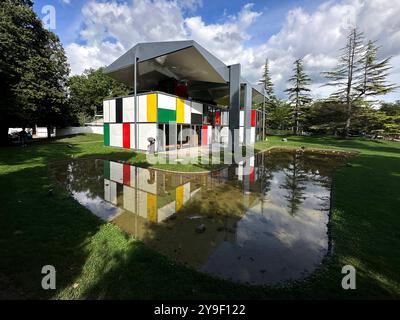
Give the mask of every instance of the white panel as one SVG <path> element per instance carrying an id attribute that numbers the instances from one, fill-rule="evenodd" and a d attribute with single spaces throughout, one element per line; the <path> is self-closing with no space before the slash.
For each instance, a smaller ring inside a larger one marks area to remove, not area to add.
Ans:
<path id="1" fill-rule="evenodd" d="M 229 113 L 227 111 L 223 111 L 222 113 L 221 111 L 221 124 L 224 125 L 229 125 Z"/>
<path id="2" fill-rule="evenodd" d="M 189 124 L 191 123 L 191 102 L 185 100 L 184 105 L 184 123 Z"/>
<path id="3" fill-rule="evenodd" d="M 106 100 L 104 101 L 103 102 L 103 117 L 104 123 L 109 123 L 110 119 L 110 115 L 109 102 L 110 101 Z"/>
<path id="4" fill-rule="evenodd" d="M 250 139 L 250 143 L 253 144 L 255 143 L 256 130 L 255 130 L 256 128 L 255 127 L 251 127 L 250 134 L 251 134 Z"/>
<path id="5" fill-rule="evenodd" d="M 229 133 L 229 127 L 221 127 L 220 134 L 220 139 L 221 143 L 226 144 L 228 143 Z"/>
<path id="6" fill-rule="evenodd" d="M 116 205 L 117 203 L 117 183 L 115 182 L 110 181 L 110 202 Z"/>
<path id="7" fill-rule="evenodd" d="M 209 125 L 208 128 L 207 132 L 208 138 L 208 144 L 211 144 L 212 142 L 212 130 L 213 130 L 211 125 Z"/>
<path id="8" fill-rule="evenodd" d="M 192 101 L 191 106 L 191 113 L 200 114 L 204 113 L 203 112 L 203 104 Z"/>
<path id="9" fill-rule="evenodd" d="M 157 214 L 158 222 L 160 222 L 164 220 L 170 216 L 175 213 L 176 201 L 172 201 L 172 202 L 157 210 Z"/>
<path id="10" fill-rule="evenodd" d="M 135 149 L 135 125 L 136 124 L 132 123 L 130 125 L 130 147 L 131 149 Z M 132 172 L 132 169 L 131 170 Z"/>
<path id="11" fill-rule="evenodd" d="M 239 130 L 239 143 L 243 143 L 244 133 L 244 127 L 240 127 Z"/>
<path id="12" fill-rule="evenodd" d="M 249 158 L 249 163 L 250 167 L 253 167 L 254 168 L 255 161 L 255 157 L 253 156 Z"/>
<path id="13" fill-rule="evenodd" d="M 147 193 L 140 190 L 137 190 L 138 211 L 137 213 L 141 216 L 147 219 Z"/>
<path id="14" fill-rule="evenodd" d="M 111 181 L 107 179 L 104 179 L 104 200 L 110 202 L 111 200 L 111 196 L 110 191 L 111 193 L 111 187 L 110 185 Z"/>
<path id="15" fill-rule="evenodd" d="M 124 98 L 123 99 L 123 122 L 134 122 L 134 97 L 126 97 Z"/>
<path id="16" fill-rule="evenodd" d="M 138 183 L 138 189 L 151 193 L 156 194 L 157 192 L 157 186 L 156 171 L 153 170 L 152 173 L 147 169 L 137 167 Z"/>
<path id="17" fill-rule="evenodd" d="M 137 121 L 140 122 L 147 122 L 147 95 L 141 95 L 137 97 L 138 101 L 138 117 Z"/>
<path id="18" fill-rule="evenodd" d="M 135 189 L 124 185 L 123 188 L 123 208 L 131 212 L 135 213 Z"/>
<path id="19" fill-rule="evenodd" d="M 221 142 L 221 127 L 218 126 L 213 129 L 214 135 L 214 141 L 219 142 Z"/>
<path id="20" fill-rule="evenodd" d="M 123 145 L 122 124 L 110 124 L 110 146 L 118 147 L 122 147 Z"/>
<path id="21" fill-rule="evenodd" d="M 109 107 L 110 109 L 109 120 L 111 123 L 115 123 L 116 121 L 116 102 L 114 98 L 113 100 L 109 100 Z"/>
<path id="22" fill-rule="evenodd" d="M 147 139 L 150 137 L 156 138 L 156 145 L 155 147 L 157 151 L 158 142 L 157 135 L 157 125 L 153 123 L 149 123 L 147 124 L 138 124 L 138 149 L 141 150 L 147 150 L 149 143 Z"/>
<path id="23" fill-rule="evenodd" d="M 173 96 L 166 95 L 162 94 L 158 94 L 158 108 L 168 109 L 172 110 L 176 110 L 176 98 Z"/>
<path id="24" fill-rule="evenodd" d="M 240 117 L 239 126 L 244 126 L 244 110 L 240 110 Z"/>
<path id="25" fill-rule="evenodd" d="M 243 181 L 244 165 L 244 161 L 240 161 L 238 164 L 238 166 L 236 170 L 238 178 L 239 181 Z"/>
<path id="26" fill-rule="evenodd" d="M 190 182 L 186 182 L 188 183 L 184 184 L 183 189 L 184 190 L 183 197 L 183 203 L 185 203 L 189 200 L 191 195 L 190 190 Z"/>
<path id="27" fill-rule="evenodd" d="M 110 178 L 111 180 L 121 184 L 123 184 L 123 165 L 122 163 L 114 162 L 110 161 Z"/>

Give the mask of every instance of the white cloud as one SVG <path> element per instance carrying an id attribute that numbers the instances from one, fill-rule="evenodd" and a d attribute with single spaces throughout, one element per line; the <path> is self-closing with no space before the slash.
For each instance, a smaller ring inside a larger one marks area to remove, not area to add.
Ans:
<path id="1" fill-rule="evenodd" d="M 400 41 L 395 42 L 400 36 L 400 19 L 396 18 L 400 15 L 400 0 L 371 0 L 367 1 L 361 0 L 346 0 L 338 2 L 329 1 L 323 4 L 316 10 L 310 14 L 301 8 L 294 8 L 288 14 L 281 30 L 267 40 L 265 44 L 251 50 L 256 54 L 248 76 L 250 80 L 256 80 L 261 69 L 265 55 L 270 58 L 272 71 L 278 93 L 282 93 L 286 86 L 286 80 L 290 75 L 293 61 L 298 58 L 304 58 L 305 68 L 314 81 L 313 89 L 315 96 L 324 96 L 331 90 L 320 86 L 324 80 L 320 73 L 334 67 L 340 48 L 344 46 L 349 28 L 355 25 L 364 32 L 367 39 L 378 40 L 378 44 L 382 45 L 381 56 L 400 56 Z M 391 63 L 394 67 L 390 80 L 395 81 L 400 78 L 400 72 L 398 68 L 398 59 L 393 59 Z"/>
<path id="2" fill-rule="evenodd" d="M 135 0 L 130 4 L 113 2 L 107 3 L 91 1 L 84 6 L 82 11 L 84 26 L 80 33 L 80 39 L 86 44 L 81 44 L 73 43 L 66 46 L 66 51 L 70 61 L 72 73 L 76 74 L 81 72 L 88 67 L 95 67 L 107 65 L 113 61 L 119 56 L 138 42 L 170 40 L 178 40 L 186 38 L 183 26 L 184 21 L 181 9 L 177 2 L 170 2 L 158 0 Z"/>
<path id="3" fill-rule="evenodd" d="M 277 92 L 281 97 L 292 68 L 293 61 L 298 58 L 304 58 L 304 65 L 314 81 L 313 88 L 317 97 L 329 93 L 329 88 L 319 86 L 325 81 L 321 76 L 321 71 L 326 71 L 334 66 L 340 49 L 344 44 L 348 29 L 355 24 L 364 32 L 367 38 L 378 41 L 382 47 L 381 56 L 394 56 L 392 63 L 395 67 L 390 78 L 399 84 L 400 76 L 400 0 L 343 0 L 338 2 L 328 1 L 311 13 L 298 6 L 289 11 L 281 29 L 262 44 L 255 46 L 248 45 L 251 35 L 248 30 L 261 13 L 254 10 L 252 4 L 246 4 L 236 15 L 230 16 L 221 13 L 221 22 L 206 23 L 202 17 L 194 14 L 196 9 L 202 5 L 202 1 L 194 0 L 135 0 L 119 3 L 115 2 L 107 3 L 92 0 L 82 8 L 84 26 L 80 33 L 80 39 L 84 44 L 70 43 L 66 48 L 73 72 L 78 73 L 89 67 L 96 67 L 109 64 L 119 56 L 138 42 L 192 39 L 198 42 L 226 63 L 241 63 L 243 75 L 253 82 L 258 82 L 265 59 L 269 57 L 272 76 Z"/>
<path id="4" fill-rule="evenodd" d="M 238 59 L 245 51 L 244 42 L 250 39 L 250 35 L 247 33 L 247 29 L 252 23 L 261 13 L 253 11 L 251 4 L 246 4 L 237 15 L 228 17 L 227 21 L 222 23 L 206 24 L 200 16 L 190 17 L 185 20 L 185 26 L 189 37 L 199 43 L 226 63 L 230 64 L 239 62 Z M 246 57 L 251 59 L 251 56 Z"/>
<path id="5" fill-rule="evenodd" d="M 72 74 L 78 74 L 89 68 L 98 68 L 106 65 L 115 60 L 115 58 L 121 55 L 124 51 L 124 49 L 120 43 L 115 44 L 108 42 L 103 42 L 98 45 L 84 46 L 74 43 L 71 44 L 66 47 L 66 53 L 69 59 L 69 62 L 72 68 Z"/>
<path id="6" fill-rule="evenodd" d="M 201 0 L 178 0 L 178 4 L 181 8 L 186 9 L 190 11 L 194 11 L 198 8 L 203 6 L 203 1 Z"/>

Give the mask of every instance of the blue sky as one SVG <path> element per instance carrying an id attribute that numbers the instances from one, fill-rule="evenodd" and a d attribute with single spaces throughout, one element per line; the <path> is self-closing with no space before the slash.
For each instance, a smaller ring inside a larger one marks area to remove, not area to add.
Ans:
<path id="1" fill-rule="evenodd" d="M 280 0 L 249 1 L 241 0 L 55 0 L 35 0 L 34 9 L 40 17 L 44 16 L 41 11 L 44 5 L 53 5 L 56 10 L 56 32 L 62 41 L 68 57 L 73 75 L 81 73 L 84 69 L 92 67 L 96 68 L 108 64 L 138 42 L 186 39 L 194 39 L 226 63 L 241 63 L 244 76 L 253 82 L 258 82 L 265 59 L 269 57 L 272 76 L 278 95 L 283 97 L 294 59 L 300 58 L 304 59 L 306 69 L 313 79 L 313 91 L 316 98 L 329 94 L 329 88 L 321 86 L 324 82 L 320 72 L 331 69 L 335 64 L 339 49 L 344 45 L 346 33 L 350 26 L 355 25 L 365 33 L 367 39 L 377 40 L 382 47 L 380 57 L 393 56 L 392 63 L 394 68 L 390 77 L 390 81 L 400 84 L 400 6 L 400 0 Z M 397 92 L 385 98 L 385 100 L 399 99 L 400 94 Z"/>
<path id="2" fill-rule="evenodd" d="M 261 11 L 262 15 L 249 30 L 254 36 L 248 44 L 258 44 L 263 42 L 280 29 L 289 10 L 296 7 L 301 7 L 309 11 L 313 10 L 324 1 L 318 0 L 269 0 L 271 1 L 259 0 L 248 1 L 242 0 L 203 0 L 202 5 L 194 10 L 190 10 L 184 11 L 184 15 L 189 16 L 193 14 L 200 15 L 206 23 L 210 23 L 222 21 L 229 15 L 235 15 L 247 3 L 253 3 L 255 11 Z M 67 44 L 75 41 L 80 43 L 79 32 L 83 22 L 83 17 L 81 13 L 82 8 L 89 0 L 36 0 L 34 3 L 34 9 L 41 18 L 45 15 L 41 13 L 42 8 L 47 5 L 52 5 L 56 8 L 57 16 L 57 33 L 64 44 Z M 111 1 L 101 0 L 96 2 L 113 2 Z M 131 1 L 120 1 L 114 1 L 122 3 Z"/>

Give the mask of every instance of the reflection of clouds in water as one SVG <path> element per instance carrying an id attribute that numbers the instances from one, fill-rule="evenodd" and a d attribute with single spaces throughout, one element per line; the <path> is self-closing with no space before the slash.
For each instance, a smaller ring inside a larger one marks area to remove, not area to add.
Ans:
<path id="1" fill-rule="evenodd" d="M 88 209 L 94 214 L 105 221 L 109 221 L 122 211 L 122 210 L 101 198 L 97 196 L 93 199 L 90 196 L 90 191 L 85 191 L 83 192 L 72 192 L 72 196 L 82 205 Z"/>
<path id="2" fill-rule="evenodd" d="M 282 161 L 282 165 L 266 167 L 267 174 L 262 176 L 258 174 L 264 167 L 256 167 L 261 161 L 255 161 L 254 185 L 248 177 L 242 178 L 242 183 L 228 168 L 222 171 L 211 180 L 210 177 L 196 176 L 169 174 L 154 171 L 154 195 L 149 197 L 148 191 L 142 191 L 142 187 L 149 185 L 149 176 L 145 174 L 136 175 L 139 187 L 127 186 L 121 177 L 125 177 L 122 165 L 117 165 L 108 179 L 116 185 L 124 185 L 119 191 L 115 187 L 108 197 L 109 202 L 101 198 L 106 191 L 102 191 L 106 181 L 95 170 L 76 170 L 69 164 L 61 177 L 76 200 L 100 218 L 107 221 L 114 220 L 125 231 L 154 242 L 160 252 L 167 248 L 167 255 L 184 263 L 186 255 L 177 255 L 176 250 L 170 252 L 168 246 L 179 244 L 185 248 L 178 252 L 188 252 L 196 266 L 203 265 L 200 270 L 238 281 L 265 284 L 301 278 L 313 271 L 321 262 L 327 251 L 328 243 L 327 228 L 330 197 L 329 185 L 330 179 L 319 173 L 314 167 L 321 165 L 304 156 L 297 159 L 299 163 L 295 170 L 289 171 L 288 164 L 278 156 L 274 161 Z M 190 180 L 190 197 L 202 190 L 202 194 L 213 193 L 214 204 L 199 198 L 191 212 L 185 212 L 191 216 L 201 213 L 206 214 L 217 208 L 231 208 L 232 220 L 236 224 L 222 225 L 221 217 L 207 217 L 202 220 L 186 219 L 178 215 L 164 225 L 146 224 L 148 218 L 159 222 L 176 211 L 176 203 L 184 203 L 186 191 L 184 187 Z M 133 207 L 132 212 L 136 212 L 135 204 L 140 214 L 120 215 L 125 209 Z M 203 223 L 207 227 L 201 235 L 195 232 L 197 226 Z M 94 162 L 88 162 L 89 169 L 93 169 Z M 168 207 L 167 214 L 163 216 L 163 210 Z M 253 190 L 243 195 L 243 190 Z M 135 202 L 136 192 L 139 202 Z M 327 172 L 321 167 L 320 172 Z"/>
<path id="3" fill-rule="evenodd" d="M 309 211 L 301 211 L 301 215 L 293 216 L 283 211 L 282 207 L 267 205 L 262 215 L 261 203 L 247 211 L 245 216 L 237 223 L 236 243 L 222 242 L 216 249 L 207 262 L 203 265 L 202 270 L 222 276 L 229 277 L 241 281 L 247 281 L 257 283 L 271 283 L 299 278 L 305 274 L 313 271 L 319 264 L 327 248 L 327 229 L 321 214 L 319 215 L 320 219 L 315 219 L 316 215 Z M 314 216 L 305 223 L 302 218 L 310 215 Z"/>
<path id="4" fill-rule="evenodd" d="M 203 266 L 202 270 L 225 277 L 229 277 L 243 282 L 266 283 L 272 283 L 300 278 L 314 270 L 319 264 L 326 253 L 328 245 L 327 228 L 328 216 L 327 212 L 314 210 L 329 202 L 329 190 L 314 181 L 305 180 L 304 198 L 298 210 L 294 216 L 290 215 L 287 208 L 287 190 L 281 187 L 285 174 L 282 170 L 273 173 L 274 177 L 271 182 L 271 188 L 263 203 L 259 202 L 247 211 L 244 217 L 237 223 L 236 238 L 236 243 L 222 242 Z"/>

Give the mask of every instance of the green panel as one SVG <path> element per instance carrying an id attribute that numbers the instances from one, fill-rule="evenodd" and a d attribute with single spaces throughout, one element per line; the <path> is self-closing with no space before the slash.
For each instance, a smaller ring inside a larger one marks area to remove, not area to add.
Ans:
<path id="1" fill-rule="evenodd" d="M 157 112 L 158 120 L 159 124 L 161 122 L 163 123 L 174 122 L 175 124 L 176 120 L 176 110 L 174 110 L 158 108 Z"/>
<path id="2" fill-rule="evenodd" d="M 111 145 L 110 144 L 110 127 L 109 123 L 105 123 L 103 126 L 104 141 L 104 145 L 107 146 Z"/>
<path id="3" fill-rule="evenodd" d="M 103 163 L 103 172 L 104 178 L 110 180 L 110 161 L 106 160 L 104 160 Z"/>

